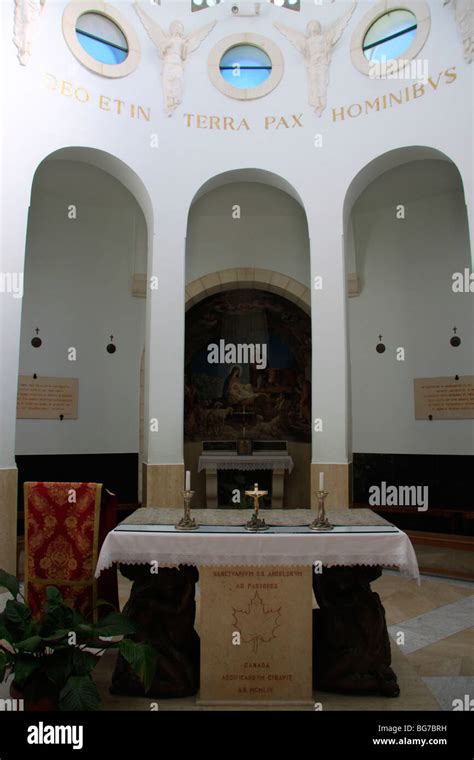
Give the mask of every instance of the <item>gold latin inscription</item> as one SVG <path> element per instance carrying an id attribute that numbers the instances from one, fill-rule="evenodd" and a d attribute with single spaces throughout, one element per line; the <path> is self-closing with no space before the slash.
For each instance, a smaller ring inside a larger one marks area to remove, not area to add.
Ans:
<path id="1" fill-rule="evenodd" d="M 113 98 L 103 94 L 95 95 L 89 92 L 85 87 L 77 86 L 50 73 L 46 73 L 45 78 L 45 85 L 48 90 L 55 92 L 62 96 L 76 101 L 80 103 L 88 103 L 95 104 L 100 110 L 113 113 L 120 116 L 124 115 L 130 118 L 149 122 L 151 117 L 151 109 L 134 103 L 128 103 L 118 98 Z"/>
<path id="2" fill-rule="evenodd" d="M 398 105 L 419 99 L 429 92 L 436 91 L 441 84 L 450 84 L 457 79 L 456 67 L 454 66 L 439 73 L 436 79 L 429 76 L 425 82 L 418 81 L 406 86 L 401 87 L 398 91 L 378 96 L 373 100 L 366 100 L 360 103 L 354 103 L 347 107 L 332 108 L 332 122 L 343 121 L 347 118 L 352 119 L 377 111 L 379 112 Z"/>
<path id="3" fill-rule="evenodd" d="M 205 129 L 221 131 L 251 131 L 251 126 L 247 118 L 237 119 L 230 116 L 221 116 L 184 113 L 185 124 L 187 128 Z M 292 129 L 296 127 L 303 128 L 303 113 L 286 116 L 265 116 L 262 124 L 265 130 Z"/>

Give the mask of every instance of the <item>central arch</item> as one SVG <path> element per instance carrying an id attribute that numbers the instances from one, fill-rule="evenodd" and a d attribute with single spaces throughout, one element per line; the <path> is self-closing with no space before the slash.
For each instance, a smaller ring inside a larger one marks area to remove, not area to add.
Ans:
<path id="1" fill-rule="evenodd" d="M 295 466 L 294 475 L 285 474 L 285 492 L 283 498 L 273 480 L 273 506 L 302 506 L 310 503 L 311 417 L 310 386 L 311 381 L 310 266 L 308 227 L 306 213 L 299 193 L 284 177 L 258 168 L 244 168 L 222 173 L 207 180 L 196 192 L 189 210 L 186 246 L 186 275 L 185 308 L 187 312 L 185 346 L 185 423 L 183 432 L 185 465 L 192 473 L 196 506 L 214 506 L 200 460 L 205 440 L 218 438 L 223 444 L 205 443 L 206 447 L 229 445 L 235 452 L 245 434 L 253 441 L 245 446 L 260 446 L 258 440 L 267 435 L 269 450 L 273 446 L 287 446 Z M 206 346 L 212 345 L 211 338 L 230 341 L 232 346 L 268 347 L 269 369 L 259 373 L 251 358 L 239 368 L 239 398 L 226 394 L 232 367 L 211 368 Z M 294 356 L 272 316 L 275 312 L 285 314 L 282 318 L 301 323 L 300 337 L 307 335 L 307 354 L 303 360 L 297 337 L 293 342 Z M 235 468 L 235 490 L 244 489 Z M 227 424 L 219 424 L 226 405 Z M 220 416 L 218 427 L 209 424 Z M 222 317 L 222 326 L 216 328 L 217 321 Z M 242 459 L 236 465 L 245 467 Z M 227 502 L 220 505 L 234 506 Z"/>

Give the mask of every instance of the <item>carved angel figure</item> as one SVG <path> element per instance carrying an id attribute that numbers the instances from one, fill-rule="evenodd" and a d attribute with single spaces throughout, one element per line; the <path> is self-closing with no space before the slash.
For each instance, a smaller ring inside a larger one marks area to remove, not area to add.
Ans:
<path id="1" fill-rule="evenodd" d="M 319 21 L 313 20 L 308 23 L 306 34 L 287 27 L 277 22 L 273 24 L 284 36 L 288 38 L 304 57 L 307 71 L 309 86 L 309 103 L 314 109 L 318 117 L 322 115 L 327 103 L 327 91 L 329 80 L 329 69 L 333 49 L 342 35 L 357 5 L 355 1 L 345 14 L 324 30 Z"/>
<path id="2" fill-rule="evenodd" d="M 456 22 L 463 46 L 464 53 L 464 57 L 467 63 L 472 63 L 474 52 L 474 5 L 472 0 L 452 0 Z M 450 4 L 451 0 L 444 0 L 444 5 Z"/>
<path id="3" fill-rule="evenodd" d="M 46 0 L 15 0 L 14 26 L 13 41 L 18 50 L 18 58 L 21 65 L 26 65 L 31 55 L 32 47 L 33 42 L 38 30 L 40 19 Z"/>
<path id="4" fill-rule="evenodd" d="M 167 35 L 161 28 L 139 5 L 135 4 L 136 11 L 144 27 L 155 46 L 163 62 L 161 75 L 163 91 L 165 102 L 165 111 L 167 116 L 171 116 L 174 110 L 182 103 L 184 88 L 184 65 L 188 56 L 198 48 L 215 26 L 215 21 L 185 36 L 182 22 L 175 20 L 171 24 Z"/>

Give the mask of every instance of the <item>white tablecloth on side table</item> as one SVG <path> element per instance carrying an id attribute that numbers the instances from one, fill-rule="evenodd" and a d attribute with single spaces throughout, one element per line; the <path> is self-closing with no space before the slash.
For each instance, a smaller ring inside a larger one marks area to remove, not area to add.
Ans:
<path id="1" fill-rule="evenodd" d="M 287 470 L 291 473 L 294 465 L 292 457 L 288 455 L 256 454 L 248 455 L 234 455 L 206 454 L 200 456 L 198 462 L 198 472 L 208 469 L 215 470 Z"/>

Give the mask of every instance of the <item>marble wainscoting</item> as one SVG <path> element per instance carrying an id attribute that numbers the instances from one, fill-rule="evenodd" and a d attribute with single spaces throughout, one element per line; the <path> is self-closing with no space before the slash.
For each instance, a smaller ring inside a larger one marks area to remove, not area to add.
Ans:
<path id="1" fill-rule="evenodd" d="M 319 463 L 311 463 L 311 508 L 316 510 L 318 506 L 319 474 L 323 471 L 325 478 L 325 490 L 329 492 L 325 505 L 327 509 L 336 508 L 347 508 L 351 506 L 352 486 L 352 463 L 331 464 Z"/>
<path id="2" fill-rule="evenodd" d="M 17 518 L 17 491 L 18 473 L 16 468 L 10 468 L 6 469 L 0 469 L 0 568 L 5 570 L 16 575 Z"/>
<path id="3" fill-rule="evenodd" d="M 183 508 L 183 493 L 185 478 L 185 471 L 184 464 L 151 464 L 143 463 L 143 506 Z"/>

